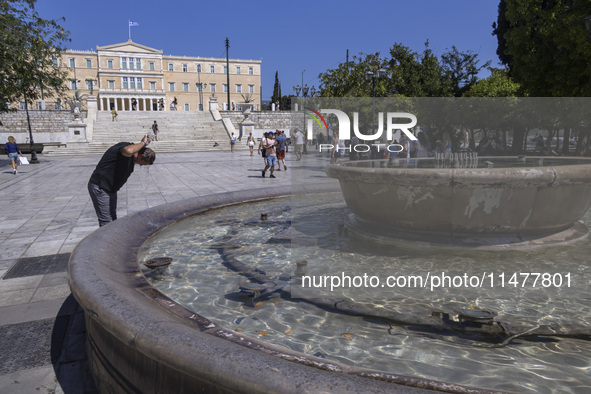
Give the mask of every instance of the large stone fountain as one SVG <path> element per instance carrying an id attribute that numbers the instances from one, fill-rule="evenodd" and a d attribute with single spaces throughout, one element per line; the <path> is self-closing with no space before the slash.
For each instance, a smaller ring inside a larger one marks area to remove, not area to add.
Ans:
<path id="1" fill-rule="evenodd" d="M 362 161 L 328 166 L 326 170 L 328 175 L 339 180 L 343 195 L 358 223 L 354 228 L 366 228 L 373 238 L 385 239 L 389 236 L 399 240 L 419 240 L 442 246 L 520 247 L 527 248 L 555 245 L 559 242 L 568 242 L 585 237 L 587 229 L 577 222 L 591 205 L 591 159 L 532 157 L 527 159 L 514 157 L 482 157 L 478 159 L 479 164 L 464 167 L 436 168 L 435 159 L 402 159 L 386 161 Z M 431 168 L 415 168 L 418 162 L 432 163 Z"/>

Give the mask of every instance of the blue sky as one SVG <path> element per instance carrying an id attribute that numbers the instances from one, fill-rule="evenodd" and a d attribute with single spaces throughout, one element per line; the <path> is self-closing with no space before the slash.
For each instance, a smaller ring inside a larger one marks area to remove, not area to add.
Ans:
<path id="1" fill-rule="evenodd" d="M 470 50 L 478 54 L 481 62 L 491 60 L 493 66 L 498 64 L 496 37 L 491 35 L 493 22 L 497 19 L 498 0 L 377 0 L 355 1 L 345 0 L 255 1 L 198 1 L 194 0 L 156 1 L 103 0 L 92 2 L 73 0 L 37 0 L 36 9 L 42 18 L 67 18 L 61 25 L 71 32 L 71 42 L 65 46 L 70 49 L 87 50 L 128 40 L 128 19 L 138 22 L 140 26 L 131 28 L 132 41 L 163 51 L 165 55 L 181 55 L 225 58 L 224 38 L 230 38 L 230 58 L 262 60 L 262 77 L 263 99 L 268 99 L 272 93 L 275 74 L 278 70 L 283 95 L 293 94 L 292 87 L 302 83 L 302 71 L 304 84 L 319 87 L 318 74 L 332 68 L 345 61 L 348 49 L 351 57 L 360 53 L 380 53 L 385 57 L 394 43 L 399 42 L 418 52 L 422 51 L 427 40 L 431 49 L 438 55 L 454 45 L 461 51 Z"/>

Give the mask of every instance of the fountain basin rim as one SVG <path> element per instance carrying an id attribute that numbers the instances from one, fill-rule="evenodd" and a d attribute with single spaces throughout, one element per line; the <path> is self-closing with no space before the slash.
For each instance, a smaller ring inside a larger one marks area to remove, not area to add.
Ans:
<path id="1" fill-rule="evenodd" d="M 161 375 L 164 369 L 182 375 L 183 384 L 191 387 L 188 382 L 199 382 L 203 386 L 223 392 L 291 392 L 301 388 L 314 392 L 327 391 L 354 392 L 390 392 L 394 390 L 417 392 L 412 386 L 456 392 L 465 392 L 474 390 L 451 384 L 378 372 L 329 362 L 260 341 L 214 324 L 207 319 L 180 306 L 149 285 L 139 268 L 137 253 L 141 245 L 152 235 L 175 221 L 213 209 L 244 202 L 288 196 L 295 191 L 289 187 L 279 187 L 272 190 L 256 190 L 218 194 L 171 203 L 125 217 L 95 231 L 79 243 L 72 253 L 69 263 L 69 282 L 72 293 L 85 312 L 90 360 L 93 354 L 108 354 L 115 358 L 104 361 L 98 356 L 89 361 L 100 389 L 125 392 L 132 386 L 140 391 L 160 389 L 166 391 L 172 387 L 154 387 L 154 380 L 137 378 L 145 374 L 149 377 Z M 329 184 L 303 187 L 300 193 L 338 192 L 338 184 Z M 135 358 L 116 356 L 127 351 L 133 352 L 134 357 L 145 357 L 147 361 L 141 361 L 141 372 L 135 365 L 121 365 L 122 361 Z M 113 378 L 113 382 L 104 382 L 114 374 L 103 372 L 110 367 L 117 369 L 116 375 L 125 376 L 125 386 Z M 159 366 L 154 372 L 145 371 L 145 366 L 155 364 Z M 96 349 L 97 344 L 111 344 L 109 349 Z"/>
<path id="2" fill-rule="evenodd" d="M 436 182 L 441 184 L 468 185 L 493 184 L 497 182 L 502 182 L 516 188 L 531 187 L 545 187 L 550 186 L 558 180 L 565 181 L 560 175 L 568 172 L 569 178 L 566 183 L 575 183 L 588 182 L 591 178 L 591 158 L 567 157 L 561 158 L 566 161 L 584 161 L 588 163 L 518 167 L 444 168 L 418 168 L 392 167 L 388 168 L 355 166 L 356 164 L 377 163 L 387 163 L 388 159 L 358 161 L 327 165 L 325 171 L 329 177 L 339 179 L 346 177 L 346 181 L 359 181 L 365 183 L 381 183 L 395 180 L 397 184 L 422 185 L 427 181 L 431 183 Z M 434 160 L 431 158 L 419 158 L 415 159 L 396 159 L 400 161 L 407 161 Z M 547 157 L 529 157 L 535 159 L 550 159 Z M 483 157 L 482 159 L 495 159 L 495 157 Z M 510 159 L 513 157 L 502 157 Z"/>

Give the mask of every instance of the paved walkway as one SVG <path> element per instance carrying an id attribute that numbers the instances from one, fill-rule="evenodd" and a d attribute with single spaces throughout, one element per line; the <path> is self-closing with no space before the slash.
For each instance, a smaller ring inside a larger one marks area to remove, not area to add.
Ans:
<path id="1" fill-rule="evenodd" d="M 70 253 L 79 241 L 98 227 L 96 216 L 86 188 L 87 182 L 100 157 L 50 158 L 39 155 L 39 164 L 18 167 L 20 172 L 14 176 L 6 159 L 0 169 L 0 393 L 91 393 L 95 391 L 88 372 L 84 347 L 84 322 L 81 309 L 71 295 L 67 281 L 67 263 Z M 323 170 L 326 159 L 315 154 L 306 154 L 301 162 L 295 162 L 295 155 L 287 154 L 288 171 L 276 172 L 277 179 L 261 178 L 262 158 L 242 152 L 159 154 L 154 166 L 137 168 L 119 194 L 118 213 L 120 217 L 171 202 L 203 195 L 291 184 L 292 168 L 318 182 L 328 181 Z"/>

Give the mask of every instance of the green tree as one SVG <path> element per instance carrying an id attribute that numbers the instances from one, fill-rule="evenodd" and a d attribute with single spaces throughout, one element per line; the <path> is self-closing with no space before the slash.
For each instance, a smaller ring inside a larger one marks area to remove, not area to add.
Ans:
<path id="1" fill-rule="evenodd" d="M 360 54 L 360 56 L 353 56 L 352 60 L 347 62 L 342 63 L 335 69 L 328 70 L 319 75 L 321 96 L 326 97 L 372 97 L 372 82 L 365 79 L 366 72 L 370 71 L 374 72 L 379 69 L 388 69 L 388 60 L 380 57 L 379 53 L 374 54 Z M 392 83 L 391 78 L 380 78 L 376 80 L 376 97 L 389 96 L 392 91 Z"/>
<path id="2" fill-rule="evenodd" d="M 574 0 L 500 0 L 497 23 L 493 24 L 493 34 L 497 36 L 498 44 L 497 53 L 501 61 L 508 66 L 510 76 L 524 88 L 531 96 L 550 97 L 591 96 L 591 39 L 585 28 L 584 18 L 591 14 L 591 2 Z"/>
<path id="3" fill-rule="evenodd" d="M 271 104 L 281 100 L 281 89 L 278 75 L 278 71 L 276 71 L 274 84 L 273 93 L 271 97 Z"/>
<path id="4" fill-rule="evenodd" d="M 35 0 L 0 0 L 0 81 L 0 111 L 8 110 L 6 103 L 24 100 L 29 101 L 37 99 L 41 93 L 39 87 L 43 87 L 46 92 L 55 92 L 59 95 L 65 88 L 64 84 L 67 74 L 54 65 L 53 59 L 59 59 L 60 55 L 63 50 L 62 43 L 69 40 L 69 33 L 62 28 L 56 20 L 41 19 L 34 9 Z"/>
<path id="5" fill-rule="evenodd" d="M 441 59 L 442 67 L 445 75 L 444 79 L 448 81 L 451 89 L 451 94 L 455 97 L 460 97 L 474 85 L 478 80 L 478 75 L 481 70 L 489 66 L 491 62 L 489 61 L 482 65 L 480 65 L 476 54 L 473 51 L 461 52 L 453 45 L 452 49 L 442 54 Z"/>
<path id="6" fill-rule="evenodd" d="M 450 96 L 451 92 L 451 87 L 449 81 L 445 79 L 445 75 L 444 70 L 439 60 L 433 52 L 428 48 L 428 42 L 426 42 L 424 51 L 419 54 L 400 44 L 394 44 L 390 51 L 391 58 L 389 62 L 393 80 L 393 92 L 406 97 L 443 97 Z"/>
<path id="7" fill-rule="evenodd" d="M 499 4 L 499 12 L 497 23 L 492 25 L 498 40 L 497 52 L 502 62 L 508 66 L 510 76 L 522 86 L 523 90 L 532 96 L 549 97 L 591 97 L 591 39 L 585 28 L 585 18 L 591 14 L 591 2 L 574 0 L 501 0 Z M 580 155 L 591 155 L 591 134 L 588 129 L 581 129 L 578 139 L 576 153 Z M 563 152 L 568 152 L 569 129 L 565 129 Z"/>
<path id="8" fill-rule="evenodd" d="M 522 95 L 520 85 L 510 78 L 507 69 L 489 68 L 491 75 L 488 77 L 480 80 L 471 85 L 467 91 L 463 93 L 463 97 L 517 97 Z"/>
<path id="9" fill-rule="evenodd" d="M 397 96 L 414 97 L 441 97 L 460 96 L 472 86 L 478 80 L 477 76 L 482 68 L 487 67 L 489 63 L 479 66 L 477 55 L 471 52 L 461 52 L 454 47 L 443 54 L 440 59 L 433 53 L 426 42 L 424 50 L 420 54 L 401 44 L 395 43 L 390 50 L 390 58 L 382 58 L 379 53 L 354 56 L 352 61 L 341 63 L 337 68 L 329 70 L 319 75 L 321 83 L 321 92 L 323 97 L 372 97 L 372 82 L 365 79 L 365 72 L 374 71 L 381 68 L 386 70 L 386 78 L 376 79 L 375 94 L 379 97 Z"/>

